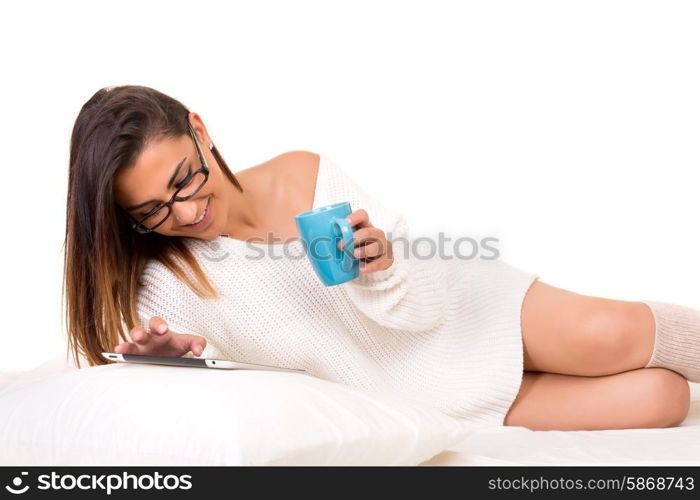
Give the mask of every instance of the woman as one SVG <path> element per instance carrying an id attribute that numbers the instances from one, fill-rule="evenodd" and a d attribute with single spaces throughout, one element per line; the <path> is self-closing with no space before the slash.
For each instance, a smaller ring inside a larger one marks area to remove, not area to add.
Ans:
<path id="1" fill-rule="evenodd" d="M 676 426 L 685 419 L 689 408 L 689 380 L 700 381 L 700 312 L 683 306 L 649 301 L 625 301 L 582 295 L 546 284 L 534 275 L 497 260 L 411 259 L 395 243 L 411 241 L 405 220 L 360 188 L 347 173 L 328 158 L 304 151 L 291 151 L 234 175 L 218 152 L 200 116 L 176 100 L 146 86 L 123 86 L 99 90 L 81 109 L 71 139 L 65 263 L 69 339 L 76 358 L 82 353 L 91 365 L 105 364 L 101 351 L 178 356 L 192 355 L 304 368 L 309 374 L 372 391 L 390 393 L 478 424 L 522 426 L 539 430 L 582 430 Z M 350 201 L 353 211 L 348 219 L 355 228 L 355 249 L 364 269 L 355 280 L 327 288 L 317 280 L 300 244 L 293 216 L 305 210 L 340 201 Z"/>

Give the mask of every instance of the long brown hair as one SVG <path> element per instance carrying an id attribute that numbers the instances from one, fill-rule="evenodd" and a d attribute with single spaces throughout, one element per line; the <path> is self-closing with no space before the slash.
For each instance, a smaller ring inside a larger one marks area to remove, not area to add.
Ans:
<path id="1" fill-rule="evenodd" d="M 133 230 L 126 216 L 116 205 L 113 180 L 120 170 L 136 163 L 137 158 L 149 143 L 166 138 L 178 138 L 188 133 L 188 109 L 180 102 L 152 88 L 134 85 L 101 88 L 82 106 L 71 134 L 64 248 L 64 271 L 62 296 L 64 300 L 69 347 L 72 351 L 76 365 L 80 368 L 79 355 L 84 356 L 90 366 L 106 364 L 100 353 L 111 350 L 122 340 L 131 341 L 127 333 L 139 323 L 136 307 L 136 294 L 140 276 L 149 259 L 155 259 L 165 265 L 186 285 L 202 298 L 215 298 L 219 295 L 186 245 L 186 238 L 165 236 L 155 232 L 140 234 Z M 239 190 L 244 191 L 217 149 L 212 147 L 213 156 L 226 176 Z M 181 263 L 188 265 L 196 277 L 195 281 L 190 280 Z"/>

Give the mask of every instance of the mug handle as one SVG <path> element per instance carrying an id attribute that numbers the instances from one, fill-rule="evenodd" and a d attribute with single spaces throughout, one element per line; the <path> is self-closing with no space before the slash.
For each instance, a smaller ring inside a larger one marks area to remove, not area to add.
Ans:
<path id="1" fill-rule="evenodd" d="M 341 263 L 341 267 L 345 273 L 351 271 L 354 261 L 353 253 L 354 249 L 354 232 L 352 227 L 345 217 L 333 217 L 331 220 L 331 224 L 336 224 L 340 229 L 343 241 L 343 254 Z"/>

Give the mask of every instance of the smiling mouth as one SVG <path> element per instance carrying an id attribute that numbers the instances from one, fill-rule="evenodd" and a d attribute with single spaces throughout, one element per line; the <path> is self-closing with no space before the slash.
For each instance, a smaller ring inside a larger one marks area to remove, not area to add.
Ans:
<path id="1" fill-rule="evenodd" d="M 206 215 L 207 207 L 205 207 L 205 209 L 202 213 L 200 217 L 194 222 L 192 224 L 188 224 L 188 226 L 194 225 L 200 222 L 203 220 L 205 215 Z"/>

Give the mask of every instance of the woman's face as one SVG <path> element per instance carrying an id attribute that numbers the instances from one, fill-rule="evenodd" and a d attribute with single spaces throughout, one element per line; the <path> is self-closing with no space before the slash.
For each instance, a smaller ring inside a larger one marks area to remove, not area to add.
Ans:
<path id="1" fill-rule="evenodd" d="M 117 203 L 131 214 L 135 219 L 140 220 L 157 205 L 170 200 L 180 183 L 189 173 L 199 169 L 201 165 L 195 144 L 189 133 L 177 139 L 164 139 L 147 146 L 135 164 L 119 172 L 115 178 L 115 195 Z M 201 120 L 196 113 L 190 113 L 190 123 L 199 141 L 200 148 L 209 169 L 209 175 L 206 182 L 196 194 L 186 201 L 179 201 L 172 204 L 172 214 L 154 231 L 167 236 L 185 236 L 211 240 L 217 238 L 225 229 L 228 215 L 227 200 L 231 193 L 232 185 L 224 175 L 210 150 L 211 141 Z M 191 225 L 204 214 L 204 219 L 196 226 Z"/>

